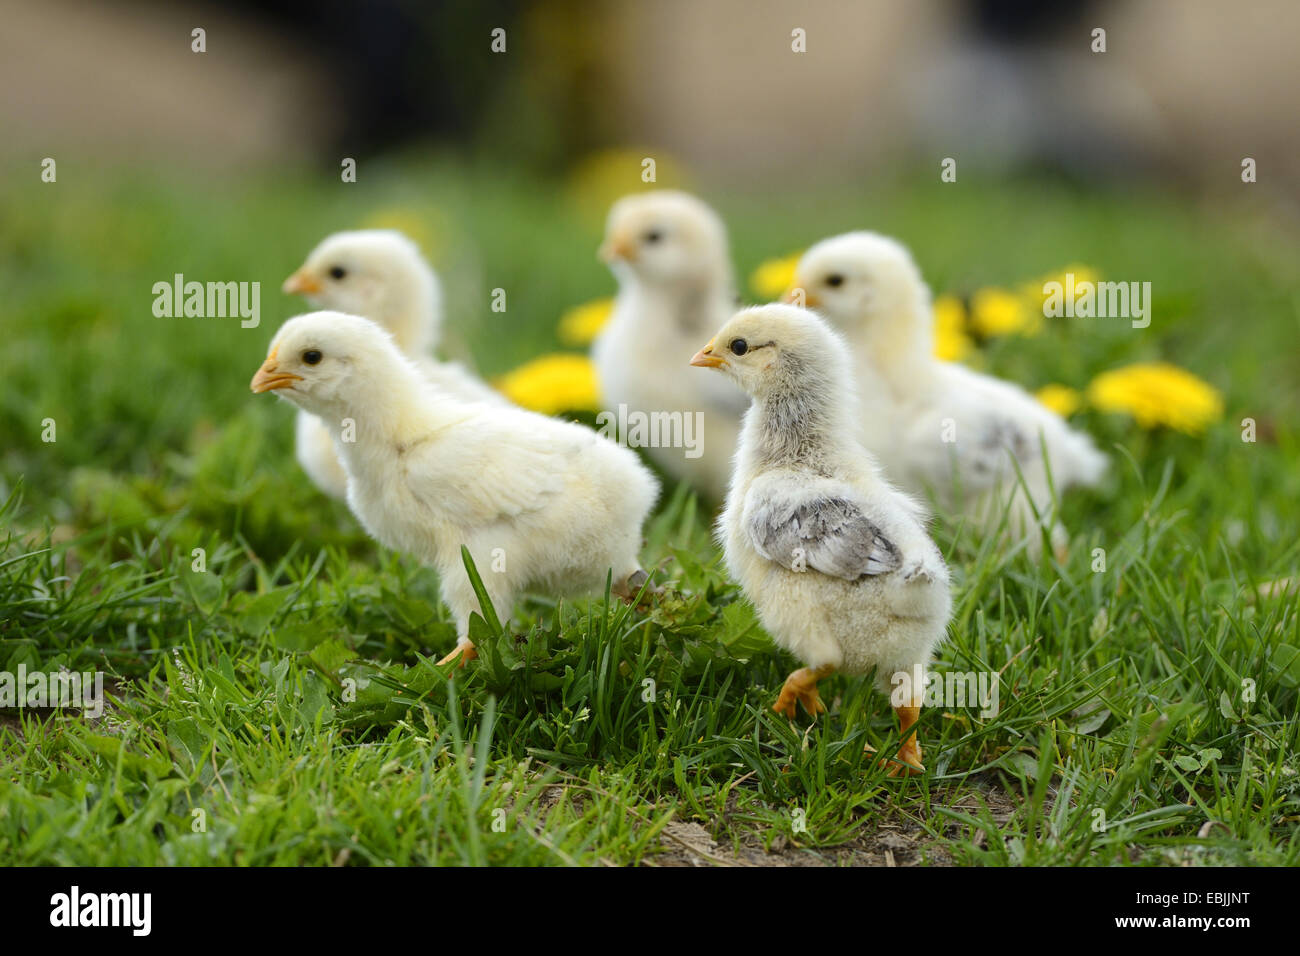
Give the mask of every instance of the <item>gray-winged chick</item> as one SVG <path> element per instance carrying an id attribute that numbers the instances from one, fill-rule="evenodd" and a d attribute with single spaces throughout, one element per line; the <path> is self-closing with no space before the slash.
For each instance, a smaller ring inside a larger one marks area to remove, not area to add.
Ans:
<path id="1" fill-rule="evenodd" d="M 948 573 L 941 554 L 925 530 L 920 505 L 888 483 L 873 458 L 858 441 L 848 345 L 815 314 L 789 306 L 771 305 L 739 311 L 692 360 L 692 364 L 722 370 L 753 398 L 744 420 L 736 463 L 719 528 L 727 564 L 775 641 L 806 663 L 788 677 L 773 710 L 793 717 L 798 702 L 814 714 L 823 710 L 816 682 L 837 670 L 853 675 L 874 671 L 877 688 L 893 695 L 904 739 L 891 772 L 921 770 L 921 751 L 912 729 L 919 716 L 931 652 L 943 638 L 951 609 Z"/>

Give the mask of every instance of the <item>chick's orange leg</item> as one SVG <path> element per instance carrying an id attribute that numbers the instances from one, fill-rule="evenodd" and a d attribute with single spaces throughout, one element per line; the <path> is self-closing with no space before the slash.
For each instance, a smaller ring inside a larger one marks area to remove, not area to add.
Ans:
<path id="1" fill-rule="evenodd" d="M 898 716 L 903 739 L 896 757 L 896 762 L 890 764 L 889 776 L 910 775 L 917 775 L 924 772 L 921 749 L 917 739 L 919 731 L 914 729 L 919 719 L 920 706 L 902 706 L 894 708 Z"/>
<path id="2" fill-rule="evenodd" d="M 828 665 L 820 668 L 801 668 L 791 673 L 785 681 L 779 696 L 772 709 L 790 719 L 796 717 L 796 704 L 802 704 L 807 711 L 815 716 L 826 711 L 817 690 L 817 682 L 833 673 L 835 667 Z"/>
<path id="3" fill-rule="evenodd" d="M 469 662 L 477 658 L 478 654 L 474 644 L 467 642 L 462 642 L 457 645 L 455 649 L 437 662 L 438 666 L 457 661 L 458 661 L 458 667 L 462 668 Z"/>

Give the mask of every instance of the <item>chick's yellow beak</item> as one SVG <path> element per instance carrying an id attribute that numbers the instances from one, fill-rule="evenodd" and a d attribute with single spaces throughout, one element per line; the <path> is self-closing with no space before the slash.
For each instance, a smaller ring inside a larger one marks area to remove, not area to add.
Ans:
<path id="1" fill-rule="evenodd" d="M 320 292 L 322 288 L 319 282 L 315 277 L 300 269 L 288 277 L 282 285 L 282 291 L 287 294 L 314 294 Z"/>
<path id="2" fill-rule="evenodd" d="M 727 364 L 724 358 L 714 353 L 714 346 L 715 340 L 711 340 L 705 347 L 695 353 L 690 362 L 690 365 L 699 367 L 716 368 L 724 366 Z"/>
<path id="3" fill-rule="evenodd" d="M 283 372 L 278 369 L 277 358 L 277 350 L 273 349 L 265 361 L 255 374 L 250 383 L 251 392 L 258 393 L 289 387 L 296 381 L 302 380 L 302 376 L 287 372 Z"/>
<path id="4" fill-rule="evenodd" d="M 631 240 L 623 235 L 613 235 L 600 246 L 598 253 L 600 259 L 608 264 L 618 261 L 632 262 L 635 258 L 635 247 Z"/>

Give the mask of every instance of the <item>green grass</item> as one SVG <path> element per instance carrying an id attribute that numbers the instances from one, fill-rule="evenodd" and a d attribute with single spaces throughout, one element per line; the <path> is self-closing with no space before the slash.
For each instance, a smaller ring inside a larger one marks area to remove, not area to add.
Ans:
<path id="1" fill-rule="evenodd" d="M 366 169 L 355 186 L 305 173 L 261 181 L 201 184 L 101 173 L 85 181 L 62 161 L 57 185 L 17 170 L 0 186 L 0 380 L 0 670 L 103 669 L 112 701 L 99 720 L 70 712 L 0 710 L 0 860 L 29 864 L 270 864 L 826 862 L 1037 864 L 1300 863 L 1300 758 L 1296 758 L 1300 641 L 1295 597 L 1260 596 L 1260 583 L 1296 575 L 1300 561 L 1296 237 L 1274 225 L 1266 205 L 1247 189 L 1210 200 L 1033 180 L 1016 184 L 897 182 L 756 197 L 700 187 L 728 216 L 740 273 L 829 233 L 868 225 L 907 240 L 938 291 L 1014 282 L 1081 260 L 1111 278 L 1153 282 L 1155 321 L 1141 332 L 1122 322 L 1059 323 L 1040 336 L 987 342 L 975 362 L 1026 385 L 1085 384 L 1097 371 L 1158 357 L 1189 367 L 1225 392 L 1226 418 L 1201 438 L 1141 430 L 1122 417 L 1088 414 L 1079 419 L 1114 456 L 1109 484 L 1064 502 L 1073 541 L 1064 565 L 1006 552 L 946 519 L 933 528 L 958 583 L 955 616 L 937 669 L 1000 671 L 1001 712 L 983 719 L 976 707 L 926 710 L 921 724 L 929 774 L 893 781 L 862 750 L 898 742 L 888 704 L 864 679 L 833 678 L 824 688 L 830 714 L 790 724 L 767 709 L 793 661 L 774 650 L 721 568 L 704 506 L 669 488 L 649 528 L 643 557 L 667 592 L 646 611 L 603 600 L 554 603 L 542 595 L 474 624 L 483 659 L 453 679 L 433 664 L 455 640 L 433 573 L 370 543 L 344 508 L 316 493 L 293 464 L 290 408 L 246 389 L 276 326 L 302 307 L 277 288 L 321 235 L 394 209 L 423 223 L 450 300 L 451 343 L 491 376 L 556 346 L 553 327 L 563 308 L 613 290 L 594 254 L 601 225 L 578 214 L 566 186 L 422 156 Z M 261 280 L 263 326 L 244 331 L 234 319 L 155 319 L 150 287 L 179 271 L 196 280 Z M 1241 442 L 1241 418 L 1259 422 L 1261 441 Z M 507 289 L 507 313 L 488 310 L 491 288 Z M 40 440 L 45 418 L 56 420 L 57 441 Z M 206 572 L 192 571 L 194 548 L 206 550 Z M 1106 571 L 1092 571 L 1095 548 L 1105 549 Z"/>

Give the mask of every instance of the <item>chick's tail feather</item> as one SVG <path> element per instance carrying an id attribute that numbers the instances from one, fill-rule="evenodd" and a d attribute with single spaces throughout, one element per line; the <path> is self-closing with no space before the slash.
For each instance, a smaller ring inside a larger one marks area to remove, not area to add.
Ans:
<path id="1" fill-rule="evenodd" d="M 1071 470 L 1077 476 L 1076 483 L 1091 488 L 1099 483 L 1109 469 L 1109 457 L 1099 449 L 1089 435 L 1081 433 L 1072 433 L 1069 450 L 1073 466 Z"/>

